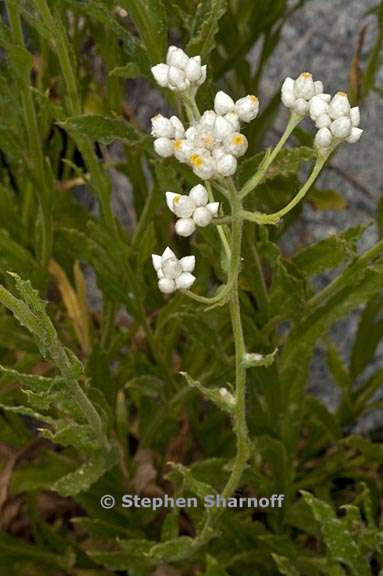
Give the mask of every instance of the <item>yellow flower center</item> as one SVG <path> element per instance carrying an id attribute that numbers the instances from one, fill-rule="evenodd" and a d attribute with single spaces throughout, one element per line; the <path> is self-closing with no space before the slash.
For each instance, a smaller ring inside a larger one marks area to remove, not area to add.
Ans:
<path id="1" fill-rule="evenodd" d="M 232 139 L 232 143 L 235 145 L 241 145 L 243 143 L 244 139 L 243 135 L 239 134 L 235 134 Z"/>
<path id="2" fill-rule="evenodd" d="M 177 149 L 177 150 L 181 148 L 182 144 L 183 143 L 181 139 L 176 139 L 174 143 L 174 148 Z"/>
<path id="3" fill-rule="evenodd" d="M 304 72 L 303 74 L 302 72 L 302 77 L 304 78 L 308 78 L 307 79 L 312 77 L 312 74 L 308 72 Z"/>
<path id="4" fill-rule="evenodd" d="M 178 195 L 176 196 L 175 196 L 173 200 L 173 204 L 178 204 L 180 202 L 181 198 L 181 197 L 182 196 Z"/>
<path id="5" fill-rule="evenodd" d="M 249 99 L 250 97 L 250 99 L 253 103 L 257 103 L 258 101 L 258 100 L 257 96 L 254 95 L 250 95 Z"/>
<path id="6" fill-rule="evenodd" d="M 202 158 L 197 154 L 193 154 L 190 159 L 193 166 L 198 167 L 202 166 L 203 162 Z"/>
<path id="7" fill-rule="evenodd" d="M 344 97 L 348 96 L 347 95 L 344 91 L 339 91 L 338 90 L 337 95 Z"/>

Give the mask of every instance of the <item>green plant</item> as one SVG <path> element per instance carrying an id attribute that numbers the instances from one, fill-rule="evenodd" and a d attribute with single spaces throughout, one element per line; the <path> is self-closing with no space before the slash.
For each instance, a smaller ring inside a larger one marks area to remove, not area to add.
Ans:
<path id="1" fill-rule="evenodd" d="M 282 84 L 282 100 L 292 113 L 277 147 L 262 153 L 262 141 L 279 108 L 279 87 L 269 106 L 240 134 L 239 124 L 227 134 L 214 127 L 211 154 L 183 132 L 187 123 L 205 129 L 198 110 L 217 109 L 214 118 L 235 115 L 247 122 L 258 114 L 258 100 L 242 95 L 256 91 L 286 19 L 304 3 L 287 6 L 286 2 L 171 1 L 8 0 L 0 40 L 6 56 L 1 82 L 0 302 L 0 378 L 2 387 L 0 437 L 5 456 L 0 485 L 0 503 L 3 512 L 0 563 L 10 574 L 95 576 L 120 572 L 135 575 L 168 573 L 218 575 L 369 575 L 382 571 L 382 531 L 379 525 L 382 453 L 381 444 L 349 432 L 360 415 L 380 405 L 372 398 L 382 382 L 382 371 L 370 368 L 382 334 L 381 319 L 383 267 L 382 239 L 362 254 L 356 245 L 367 227 L 361 225 L 299 249 L 290 258 L 283 255 L 279 240 L 300 215 L 304 197 L 321 209 L 321 192 L 313 184 L 343 139 L 356 140 L 360 135 L 356 108 L 350 109 L 346 95 L 318 98 L 324 87 L 306 74 Z M 141 76 L 153 83 L 152 66 L 179 121 L 157 116 L 152 125 L 156 142 L 138 125 L 125 94 Z M 326 352 L 328 366 L 342 397 L 335 413 L 305 391 L 312 356 L 318 341 Z M 348 366 L 329 336 L 332 325 L 360 306 L 364 306 Z M 112 210 L 112 173 L 126 175 L 133 190 L 131 205 L 136 224 L 125 229 Z M 157 67 L 165 60 L 169 33 L 176 33 L 188 54 L 202 56 L 191 64 L 191 87 L 179 72 Z M 240 498 L 284 497 L 283 506 L 233 509 L 204 507 L 205 498 L 222 495 L 233 504 Z M 184 508 L 123 507 L 123 494 L 154 498 L 196 498 L 199 505 Z M 284 146 L 308 111 L 319 128 L 314 145 Z M 157 280 L 150 260 L 153 251 L 175 241 L 171 211 L 179 218 L 174 230 L 191 239 L 176 239 L 180 253 L 199 252 L 195 275 L 193 258 L 180 263 L 172 250 L 153 258 Z M 93 270 L 101 296 L 101 307 L 92 310 L 87 302 L 89 268 Z M 77 187 L 90 189 L 101 210 L 97 216 L 76 199 Z M 258 39 L 263 44 L 257 70 L 252 74 L 245 56 Z M 338 272 L 324 288 L 317 291 L 313 280 L 328 269 Z M 313 171 L 301 182 L 300 167 L 311 162 Z M 248 152 L 238 169 L 234 157 L 243 153 L 248 142 Z M 93 53 L 104 62 L 95 74 Z M 206 81 L 200 64 L 209 63 Z M 116 506 L 104 499 L 112 494 Z"/>

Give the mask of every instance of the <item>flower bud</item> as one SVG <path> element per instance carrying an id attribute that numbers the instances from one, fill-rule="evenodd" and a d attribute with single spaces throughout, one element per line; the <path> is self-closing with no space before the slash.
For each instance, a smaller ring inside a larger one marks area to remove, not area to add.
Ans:
<path id="1" fill-rule="evenodd" d="M 317 117 L 315 123 L 316 127 L 319 128 L 329 127 L 331 123 L 331 119 L 329 115 L 325 113 L 326 114 L 322 114 Z"/>
<path id="2" fill-rule="evenodd" d="M 175 90 L 184 91 L 189 85 L 190 82 L 186 81 L 185 73 L 181 69 L 174 66 L 169 67 L 168 79 L 169 87 Z"/>
<path id="3" fill-rule="evenodd" d="M 214 137 L 221 141 L 223 140 L 228 136 L 233 133 L 233 127 L 231 123 L 221 116 L 218 116 L 215 121 L 214 128 Z"/>
<path id="4" fill-rule="evenodd" d="M 152 136 L 156 138 L 164 137 L 167 138 L 173 138 L 174 136 L 175 128 L 171 120 L 167 118 L 160 114 L 158 114 L 151 118 L 152 129 L 151 132 Z"/>
<path id="5" fill-rule="evenodd" d="M 183 272 L 191 272 L 194 270 L 195 266 L 195 256 L 187 256 L 180 259 L 180 261 Z"/>
<path id="6" fill-rule="evenodd" d="M 162 261 L 162 270 L 166 278 L 174 279 L 178 277 L 182 272 L 182 268 L 180 263 L 178 259 L 175 257 L 170 257 Z"/>
<path id="7" fill-rule="evenodd" d="M 219 202 L 211 202 L 206 205 L 207 211 L 208 209 L 213 218 L 217 216 L 219 208 Z"/>
<path id="8" fill-rule="evenodd" d="M 151 68 L 151 71 L 158 85 L 162 87 L 167 87 L 168 85 L 168 80 L 169 66 L 166 64 L 162 63 L 157 65 L 156 65 Z"/>
<path id="9" fill-rule="evenodd" d="M 188 272 L 183 272 L 176 280 L 175 282 L 177 289 L 182 290 L 186 290 L 190 288 L 195 281 L 196 280 L 195 276 Z"/>
<path id="10" fill-rule="evenodd" d="M 183 138 L 185 134 L 185 130 L 182 123 L 179 119 L 178 117 L 173 115 L 169 118 L 170 122 L 173 127 L 173 138 L 179 139 Z"/>
<path id="11" fill-rule="evenodd" d="M 246 153 L 248 147 L 248 143 L 246 137 L 242 134 L 238 132 L 234 132 L 234 133 L 227 137 L 224 142 L 224 146 L 226 151 L 227 152 L 234 155 L 234 156 L 239 157 Z"/>
<path id="12" fill-rule="evenodd" d="M 167 57 L 167 63 L 169 66 L 176 67 L 180 69 L 185 69 L 186 65 L 188 64 L 189 58 L 185 52 L 180 48 L 174 46 L 170 46 L 168 50 Z"/>
<path id="13" fill-rule="evenodd" d="M 282 92 L 281 97 L 282 103 L 288 108 L 292 108 L 294 105 L 296 100 L 294 95 L 293 92 L 289 92 L 285 91 L 287 92 Z"/>
<path id="14" fill-rule="evenodd" d="M 294 88 L 294 84 L 295 80 L 290 77 L 286 77 L 286 78 L 283 83 L 281 88 L 281 92 L 284 93 L 293 92 Z"/>
<path id="15" fill-rule="evenodd" d="M 220 158 L 216 162 L 216 169 L 219 174 L 225 177 L 231 176 L 236 172 L 237 166 L 237 160 L 233 155 L 229 154 L 225 154 Z"/>
<path id="16" fill-rule="evenodd" d="M 240 130 L 240 123 L 239 118 L 236 112 L 230 112 L 226 114 L 225 114 L 224 118 L 232 124 L 233 128 L 233 130 L 238 131 Z"/>
<path id="17" fill-rule="evenodd" d="M 154 149 L 156 153 L 160 156 L 164 158 L 167 158 L 173 155 L 173 143 L 170 139 L 163 137 L 161 137 L 154 140 Z"/>
<path id="18" fill-rule="evenodd" d="M 357 127 L 353 126 L 351 129 L 350 134 L 347 138 L 346 136 L 346 141 L 349 143 L 356 143 L 360 138 L 363 132 L 363 130 Z"/>
<path id="19" fill-rule="evenodd" d="M 176 284 L 174 280 L 172 279 L 167 278 L 163 278 L 158 281 L 158 285 L 159 289 L 162 293 L 167 294 L 173 293 L 176 289 Z"/>
<path id="20" fill-rule="evenodd" d="M 215 166 L 213 160 L 209 157 L 203 157 L 199 154 L 192 154 L 190 159 L 193 171 L 197 176 L 203 180 L 207 180 L 213 177 L 215 172 Z"/>
<path id="21" fill-rule="evenodd" d="M 200 227 L 204 227 L 210 224 L 210 223 L 212 219 L 212 215 L 209 210 L 205 207 L 201 206 L 196 208 L 193 214 L 193 219 L 196 225 Z"/>
<path id="22" fill-rule="evenodd" d="M 152 263 L 154 268 L 157 272 L 161 269 L 162 265 L 162 258 L 161 256 L 156 254 L 152 254 Z"/>
<path id="23" fill-rule="evenodd" d="M 194 233 L 195 229 L 195 223 L 193 219 L 191 218 L 181 218 L 176 222 L 175 229 L 176 233 L 180 236 L 184 237 L 188 237 L 192 235 Z"/>
<path id="24" fill-rule="evenodd" d="M 297 99 L 301 98 L 305 100 L 310 100 L 315 94 L 315 88 L 312 76 L 309 72 L 304 72 L 295 80 L 294 85 L 294 94 Z"/>
<path id="25" fill-rule="evenodd" d="M 189 196 L 194 203 L 196 207 L 203 206 L 207 205 L 208 199 L 208 193 L 206 189 L 203 185 L 199 184 L 190 189 Z"/>
<path id="26" fill-rule="evenodd" d="M 315 95 L 318 95 L 323 93 L 324 89 L 323 83 L 320 81 L 315 81 L 314 83 Z"/>
<path id="27" fill-rule="evenodd" d="M 327 128 L 321 128 L 316 134 L 314 141 L 314 145 L 319 148 L 327 148 L 331 145 L 332 141 L 332 135 L 329 129 Z"/>
<path id="28" fill-rule="evenodd" d="M 202 69 L 200 61 L 200 57 L 193 57 L 195 58 L 190 58 L 185 68 L 185 71 L 186 77 L 191 83 L 195 83 L 199 81 L 201 79 L 202 75 Z"/>
<path id="29" fill-rule="evenodd" d="M 174 141 L 174 156 L 176 157 L 178 161 L 183 162 L 187 162 L 191 155 L 193 151 L 193 148 L 186 140 L 182 139 L 178 139 Z"/>
<path id="30" fill-rule="evenodd" d="M 303 98 L 299 98 L 295 100 L 293 107 L 293 108 L 296 113 L 302 116 L 306 115 L 309 109 L 309 102 Z"/>
<path id="31" fill-rule="evenodd" d="M 343 139 L 349 136 L 351 131 L 352 124 L 350 118 L 346 116 L 343 116 L 338 118 L 332 122 L 330 128 L 332 133 L 336 138 Z"/>
<path id="32" fill-rule="evenodd" d="M 253 95 L 248 95 L 236 101 L 235 106 L 235 110 L 239 117 L 241 121 L 248 122 L 252 121 L 257 115 L 259 111 L 259 101 L 257 97 Z"/>
<path id="33" fill-rule="evenodd" d="M 338 92 L 332 99 L 329 105 L 329 113 L 332 118 L 335 119 L 339 118 L 343 116 L 348 116 L 350 113 L 350 106 L 348 98 L 346 93 L 342 92 Z"/>
<path id="34" fill-rule="evenodd" d="M 234 111 L 235 104 L 233 99 L 229 95 L 222 91 L 218 91 L 215 97 L 214 104 L 214 109 L 217 114 L 224 115 L 230 112 Z"/>
<path id="35" fill-rule="evenodd" d="M 319 96 L 315 96 L 310 100 L 309 109 L 310 115 L 313 120 L 314 120 L 319 116 L 328 112 L 328 104 Z"/>
<path id="36" fill-rule="evenodd" d="M 180 218 L 190 218 L 192 215 L 195 207 L 193 202 L 188 196 L 184 195 L 176 195 L 173 199 L 173 212 Z"/>
<path id="37" fill-rule="evenodd" d="M 208 110 L 203 113 L 199 122 L 199 125 L 204 128 L 213 128 L 216 120 L 217 118 L 216 112 L 212 110 Z"/>

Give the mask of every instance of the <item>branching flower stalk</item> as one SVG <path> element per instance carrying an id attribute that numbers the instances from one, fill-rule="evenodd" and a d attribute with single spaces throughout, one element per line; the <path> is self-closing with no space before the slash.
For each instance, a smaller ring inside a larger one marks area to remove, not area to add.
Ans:
<path id="1" fill-rule="evenodd" d="M 168 119 L 158 114 L 152 120 L 155 151 L 164 158 L 175 156 L 179 161 L 187 164 L 205 184 L 194 187 L 187 196 L 166 191 L 166 200 L 169 208 L 179 219 L 174 230 L 181 236 L 191 236 L 199 226 L 215 223 L 228 261 L 227 279 L 213 297 L 200 296 L 189 289 L 196 279 L 191 273 L 195 265 L 194 255 L 179 259 L 169 247 L 161 256 L 153 254 L 153 264 L 158 276 L 159 289 L 166 294 L 179 290 L 197 302 L 213 306 L 229 304 L 235 352 L 235 396 L 223 388 L 216 392 L 204 388 L 198 383 L 193 383 L 231 414 L 236 441 L 236 453 L 230 475 L 221 494 L 226 498 L 231 497 L 239 485 L 248 461 L 250 450 L 246 417 L 246 369 L 252 366 L 257 366 L 262 355 L 247 353 L 242 325 L 239 294 L 239 277 L 241 269 L 241 254 L 243 227 L 246 220 L 262 225 L 270 224 L 275 225 L 303 199 L 316 180 L 329 157 L 342 141 L 356 142 L 363 133 L 359 126 L 359 109 L 350 107 L 347 97 L 343 92 L 332 97 L 324 92 L 322 82 L 313 80 L 311 74 L 303 73 L 295 80 L 287 77 L 282 86 L 282 101 L 290 110 L 290 119 L 281 138 L 273 150 L 268 153 L 255 173 L 238 192 L 232 179 L 237 167 L 237 159 L 247 151 L 247 139 L 240 132 L 241 122 L 249 122 L 257 116 L 259 105 L 256 96 L 247 96 L 235 102 L 230 96 L 221 91 L 216 94 L 213 109 L 200 114 L 195 99 L 196 90 L 206 77 L 206 67 L 202 66 L 200 57 L 189 58 L 181 49 L 170 46 L 166 63 L 155 66 L 151 71 L 159 85 L 175 91 L 184 107 L 190 127 L 186 129 L 175 115 Z M 314 140 L 317 158 L 309 177 L 291 201 L 277 212 L 266 214 L 245 210 L 243 204 L 245 199 L 263 180 L 272 164 L 296 127 L 308 114 L 319 128 Z M 206 511 L 205 523 L 193 542 L 192 552 L 206 544 L 215 535 L 215 523 L 221 513 L 220 509 Z M 213 187 L 229 201 L 230 217 L 220 215 L 213 194 Z M 226 224 L 227 218 L 231 226 L 229 235 Z"/>

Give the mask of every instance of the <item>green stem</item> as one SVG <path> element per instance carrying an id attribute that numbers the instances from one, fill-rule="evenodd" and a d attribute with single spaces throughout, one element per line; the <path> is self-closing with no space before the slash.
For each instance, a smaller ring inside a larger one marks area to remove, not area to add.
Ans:
<path id="1" fill-rule="evenodd" d="M 270 214 L 266 214 L 258 212 L 252 212 L 243 210 L 241 214 L 244 219 L 261 224 L 277 224 L 281 218 L 288 213 L 303 199 L 319 175 L 329 155 L 325 156 L 319 156 L 309 177 L 305 183 L 291 201 L 284 207 L 278 211 Z"/>
<path id="2" fill-rule="evenodd" d="M 217 220 L 223 220 L 223 218 L 219 219 L 214 219 L 213 222 L 217 224 L 217 228 L 220 239 L 224 248 L 227 259 L 230 260 L 231 254 L 231 252 L 229 244 L 226 233 L 225 232 L 225 228 L 218 223 L 217 222 Z M 209 182 L 206 182 L 206 187 L 208 192 L 209 198 L 209 202 L 214 202 L 214 198 L 211 185 Z M 230 218 L 229 221 L 230 223 Z M 224 223 L 226 222 L 221 222 Z"/>
<path id="3" fill-rule="evenodd" d="M 45 170 L 44 159 L 36 113 L 34 105 L 32 93 L 30 89 L 30 80 L 29 73 L 27 70 L 21 86 L 21 96 L 25 122 L 28 135 L 28 145 L 32 161 L 35 161 L 35 169 L 40 186 L 35 187 L 35 191 L 41 212 L 42 218 L 42 238 L 41 261 L 43 267 L 47 267 L 50 257 L 53 243 L 52 224 L 52 216 L 50 206 L 50 197 L 51 193 L 45 175 Z M 13 40 L 15 44 L 24 47 L 24 40 L 19 10 L 16 4 L 8 1 L 7 8 Z M 27 194 L 25 201 L 25 215 L 29 214 L 29 205 L 30 199 Z"/>
<path id="4" fill-rule="evenodd" d="M 246 183 L 240 191 L 240 197 L 243 198 L 255 189 L 260 183 L 266 174 L 269 168 L 283 147 L 289 137 L 295 128 L 301 121 L 303 117 L 292 113 L 286 128 L 279 141 L 273 150 L 264 160 L 258 170 Z"/>
<path id="5" fill-rule="evenodd" d="M 233 416 L 235 432 L 237 439 L 237 451 L 233 469 L 226 485 L 222 493 L 223 497 L 229 497 L 237 488 L 242 476 L 249 455 L 247 426 L 246 422 L 245 403 L 246 370 L 243 364 L 243 360 L 246 350 L 241 319 L 238 285 L 238 279 L 240 270 L 242 235 L 242 221 L 240 216 L 241 204 L 239 197 L 233 195 L 232 204 L 233 225 L 232 226 L 232 274 L 234 279 L 232 292 L 230 302 L 230 313 L 235 346 L 235 357 L 236 389 L 235 396 L 236 402 L 235 411 Z"/>

